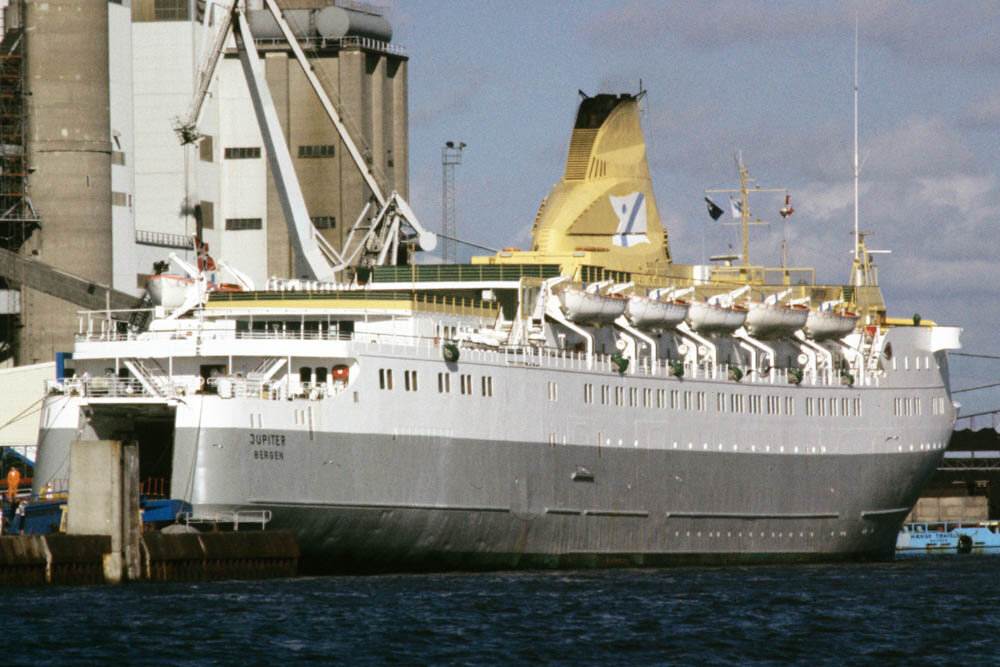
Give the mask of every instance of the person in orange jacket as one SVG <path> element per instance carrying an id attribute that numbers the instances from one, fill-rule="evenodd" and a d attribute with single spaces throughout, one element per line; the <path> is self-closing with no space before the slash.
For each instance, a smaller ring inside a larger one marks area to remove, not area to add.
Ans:
<path id="1" fill-rule="evenodd" d="M 11 467 L 7 476 L 7 483 L 8 487 L 7 492 L 8 501 L 13 502 L 16 497 L 18 488 L 20 481 L 20 471 L 15 467 Z"/>

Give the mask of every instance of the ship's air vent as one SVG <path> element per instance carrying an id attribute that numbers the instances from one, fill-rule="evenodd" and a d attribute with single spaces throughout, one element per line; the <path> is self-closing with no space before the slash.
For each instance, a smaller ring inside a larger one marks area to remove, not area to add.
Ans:
<path id="1" fill-rule="evenodd" d="M 574 129 L 572 134 L 564 179 L 569 180 L 583 180 L 586 176 L 592 147 L 599 129 Z"/>

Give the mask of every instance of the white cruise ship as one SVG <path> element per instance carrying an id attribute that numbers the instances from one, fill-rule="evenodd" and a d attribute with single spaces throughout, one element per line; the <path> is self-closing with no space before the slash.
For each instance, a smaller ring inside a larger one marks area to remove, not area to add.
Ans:
<path id="1" fill-rule="evenodd" d="M 958 348 L 958 328 L 888 318 L 876 284 L 816 284 L 811 270 L 741 266 L 694 266 L 673 264 L 649 176 L 635 95 L 599 95 L 582 100 L 573 130 L 565 174 L 539 209 L 530 250 L 509 249 L 462 265 L 379 266 L 358 271 L 349 284 L 273 280 L 266 290 L 219 290 L 157 306 L 147 327 L 127 326 L 127 313 L 84 312 L 69 372 L 51 383 L 43 408 L 34 493 L 65 487 L 71 442 L 78 439 L 137 440 L 145 489 L 190 504 L 195 520 L 266 516 L 269 528 L 296 532 L 307 568 L 340 570 L 559 567 L 891 558 L 901 524 L 942 457 L 956 414 L 949 392 L 946 351 Z M 864 273 L 873 268 L 861 243 Z"/>

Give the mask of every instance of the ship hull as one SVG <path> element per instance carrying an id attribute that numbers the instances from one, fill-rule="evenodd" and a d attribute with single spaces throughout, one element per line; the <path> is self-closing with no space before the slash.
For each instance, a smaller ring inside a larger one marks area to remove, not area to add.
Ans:
<path id="1" fill-rule="evenodd" d="M 348 384 L 329 393 L 299 390 L 280 395 L 194 392 L 175 397 L 93 395 L 94 379 L 85 389 L 50 393 L 43 406 L 34 492 L 67 477 L 73 439 L 127 439 L 139 441 L 140 477 L 166 477 L 166 496 L 190 503 L 199 516 L 270 512 L 269 528 L 295 532 L 309 570 L 403 570 L 642 565 L 892 558 L 899 528 L 942 458 L 955 417 L 943 380 L 947 362 L 932 333 L 912 328 L 891 332 L 896 353 L 883 374 L 851 386 L 810 378 L 799 386 L 777 381 L 731 382 L 723 374 L 671 377 L 664 369 L 622 374 L 580 357 L 463 349 L 458 362 L 445 361 L 438 346 L 394 346 L 362 341 L 296 342 L 305 365 L 352 364 Z M 202 358 L 235 349 L 230 341 L 201 341 Z"/>
<path id="2" fill-rule="evenodd" d="M 188 498 L 199 514 L 270 511 L 269 529 L 289 529 L 298 536 L 306 569 L 318 571 L 485 569 L 767 562 L 891 558 L 901 522 L 939 462 L 945 444 L 914 452 L 822 455 L 814 439 L 754 433 L 754 451 L 730 452 L 732 445 L 690 441 L 686 420 L 679 419 L 654 442 L 608 441 L 601 445 L 485 440 L 420 434 L 418 429 L 390 434 L 336 432 L 183 425 L 196 417 L 258 411 L 261 401 L 213 398 L 195 399 L 178 415 L 172 443 L 172 496 Z M 49 429 L 44 453 L 66 452 L 77 431 L 70 429 Z M 840 432 L 837 437 L 872 441 L 872 432 Z M 56 463 L 48 457 L 39 457 L 43 471 Z M 111 409 L 91 403 L 90 410 Z"/>

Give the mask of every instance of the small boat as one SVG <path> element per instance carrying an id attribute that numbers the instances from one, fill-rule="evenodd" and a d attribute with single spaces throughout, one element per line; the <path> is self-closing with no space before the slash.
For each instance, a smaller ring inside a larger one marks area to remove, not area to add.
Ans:
<path id="1" fill-rule="evenodd" d="M 802 305 L 786 305 L 752 302 L 748 304 L 749 308 L 745 324 L 747 331 L 756 338 L 774 338 L 791 335 L 805 325 L 810 312 L 809 307 Z"/>
<path id="2" fill-rule="evenodd" d="M 747 308 L 739 305 L 728 307 L 703 301 L 693 301 L 690 305 L 686 319 L 689 326 L 694 330 L 700 333 L 721 334 L 726 334 L 734 332 L 744 324 L 748 314 Z"/>
<path id="3" fill-rule="evenodd" d="M 180 307 L 185 301 L 189 289 L 194 286 L 195 281 L 189 278 L 165 274 L 159 274 L 149 278 L 145 284 L 154 305 L 162 306 L 168 309 L 174 309 Z"/>
<path id="4" fill-rule="evenodd" d="M 185 303 L 189 290 L 197 288 L 195 281 L 189 278 L 165 274 L 159 274 L 149 278 L 145 284 L 154 305 L 165 307 L 169 310 L 181 307 Z M 207 292 L 233 292 L 244 291 L 243 287 L 234 283 L 216 283 L 207 285 Z"/>
<path id="5" fill-rule="evenodd" d="M 564 289 L 557 294 L 564 314 L 569 320 L 577 323 L 596 324 L 613 322 L 616 318 L 623 314 L 628 303 L 628 299 L 623 296 L 615 295 L 605 296 L 576 289 Z"/>
<path id="6" fill-rule="evenodd" d="M 896 554 L 941 553 L 969 553 L 1000 552 L 1000 522 L 994 521 L 981 522 L 909 522 L 904 524 L 897 537 Z"/>
<path id="7" fill-rule="evenodd" d="M 849 312 L 839 313 L 832 311 L 820 311 L 810 310 L 804 328 L 805 335 L 812 340 L 823 340 L 842 337 L 852 332 L 855 328 L 859 315 Z"/>
<path id="8" fill-rule="evenodd" d="M 685 320 L 690 307 L 688 303 L 677 301 L 663 301 L 643 296 L 633 295 L 627 300 L 626 315 L 630 323 L 638 329 L 672 329 Z"/>

